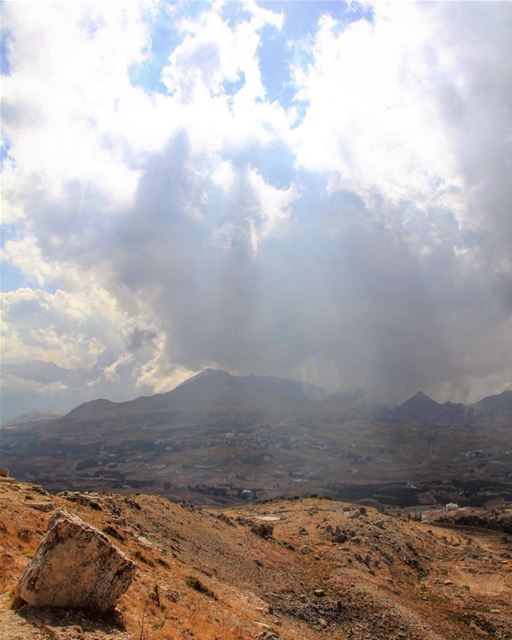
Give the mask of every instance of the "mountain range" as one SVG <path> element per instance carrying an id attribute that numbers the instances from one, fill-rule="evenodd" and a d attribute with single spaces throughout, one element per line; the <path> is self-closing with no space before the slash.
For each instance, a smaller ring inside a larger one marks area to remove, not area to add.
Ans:
<path id="1" fill-rule="evenodd" d="M 435 425 L 449 427 L 457 426 L 462 427 L 488 427 L 503 428 L 512 427 L 512 390 L 507 390 L 499 394 L 486 397 L 472 405 L 456 404 L 451 402 L 439 403 L 420 391 L 398 407 L 381 410 L 376 414 L 377 418 L 388 420 L 396 420 L 421 425 Z"/>
<path id="2" fill-rule="evenodd" d="M 125 402 L 113 402 L 102 398 L 79 405 L 60 420 L 60 424 L 65 425 L 108 419 L 115 420 L 138 417 L 145 419 L 158 415 L 193 416 L 206 413 L 210 419 L 212 416 L 256 413 L 260 418 L 304 414 L 309 416 L 317 414 L 362 414 L 358 406 L 352 407 L 346 395 L 329 393 L 320 387 L 271 376 L 237 376 L 221 370 L 206 369 L 166 393 L 144 396 Z M 420 425 L 432 425 L 448 427 L 499 428 L 512 427 L 512 389 L 496 395 L 488 396 L 471 405 L 449 402 L 439 403 L 420 391 L 399 406 L 365 413 L 366 417 L 382 420 L 391 420 Z"/>
<path id="3" fill-rule="evenodd" d="M 362 393 L 329 393 L 320 387 L 271 376 L 237 376 L 221 370 L 206 369 L 166 393 L 144 396 L 124 402 L 115 402 L 105 399 L 96 399 L 79 405 L 60 419 L 59 424 L 64 425 L 108 419 L 115 420 L 138 417 L 145 420 L 153 416 L 166 414 L 189 415 L 206 414 L 210 416 L 254 412 L 261 416 L 278 414 L 287 415 L 302 411 L 309 415 L 316 412 L 340 412 L 360 415 L 379 420 L 392 420 L 421 425 L 429 425 L 483 428 L 505 428 L 512 425 L 512 390 L 486 397 L 471 405 L 449 402 L 439 403 L 420 391 L 397 407 L 380 407 L 367 403 Z M 37 361 L 18 365 L 4 365 L 4 371 L 9 375 L 31 372 L 39 380 L 44 373 L 44 381 L 55 382 L 61 374 L 61 369 L 52 364 Z M 38 421 L 59 418 L 54 412 L 32 411 L 7 422 L 9 426 L 22 425 Z M 66 370 L 69 378 L 76 382 L 81 372 L 73 370 Z"/>
<path id="4" fill-rule="evenodd" d="M 488 397 L 469 407 L 449 403 L 439 404 L 421 392 L 395 409 L 388 409 L 372 417 L 347 408 L 346 397 L 295 381 L 265 376 L 239 376 L 209 368 L 168 392 L 121 402 L 100 399 L 81 404 L 62 417 L 38 416 L 4 426 L 0 432 L 0 464 L 22 479 L 43 482 L 48 489 L 113 490 L 126 494 L 142 488 L 173 499 L 184 499 L 210 504 L 235 502 L 247 496 L 263 498 L 300 493 L 327 494 L 347 498 L 357 496 L 385 503 L 409 504 L 419 500 L 460 501 L 461 485 L 467 499 L 477 504 L 491 495 L 512 497 L 512 396 L 510 392 Z"/>

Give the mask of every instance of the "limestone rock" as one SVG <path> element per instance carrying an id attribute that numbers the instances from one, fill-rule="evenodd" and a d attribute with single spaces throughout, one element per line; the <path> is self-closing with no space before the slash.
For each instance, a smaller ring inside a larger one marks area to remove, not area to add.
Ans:
<path id="1" fill-rule="evenodd" d="M 28 505 L 34 509 L 44 512 L 49 512 L 54 510 L 55 508 L 54 504 L 51 502 L 32 502 Z"/>
<path id="2" fill-rule="evenodd" d="M 114 609 L 119 598 L 129 588 L 136 571 L 136 565 L 119 550 L 112 543 L 105 535 L 76 516 L 62 510 L 56 513 L 49 522 L 49 527 L 34 556 L 21 576 L 17 586 L 16 595 L 18 600 L 33 606 L 60 607 L 94 610 L 104 612 Z"/>

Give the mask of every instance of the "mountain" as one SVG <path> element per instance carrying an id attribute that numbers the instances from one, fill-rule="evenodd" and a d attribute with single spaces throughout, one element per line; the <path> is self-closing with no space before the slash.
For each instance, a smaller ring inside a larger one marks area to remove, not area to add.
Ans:
<path id="1" fill-rule="evenodd" d="M 105 393 L 113 393 L 113 384 L 106 388 L 107 380 L 101 377 L 101 368 L 97 367 L 72 369 L 62 367 L 52 362 L 47 362 L 40 360 L 1 364 L 1 423 L 17 420 L 20 415 L 28 412 L 34 408 L 43 409 L 55 414 L 61 414 L 67 411 L 79 402 L 93 398 L 97 395 L 96 388 L 103 388 Z"/>
<path id="2" fill-rule="evenodd" d="M 41 482 L 53 490 L 68 488 L 129 492 L 143 488 L 172 499 L 187 499 L 203 504 L 229 504 L 248 497 L 268 498 L 280 495 L 327 494 L 345 498 L 355 496 L 386 504 L 414 504 L 416 500 L 475 503 L 492 498 L 512 496 L 512 484 L 509 476 L 512 435 L 508 418 L 509 394 L 484 399 L 471 408 L 451 403 L 439 404 L 421 392 L 395 410 L 388 410 L 385 420 L 374 420 L 346 409 L 343 394 L 328 394 L 320 388 L 269 376 L 239 376 L 209 368 L 168 392 L 117 403 L 103 398 L 80 405 L 59 419 L 0 431 L 0 465 L 19 477 Z M 364 400 L 364 396 L 353 396 L 352 405 Z"/>
<path id="3" fill-rule="evenodd" d="M 435 422 L 441 408 L 440 405 L 423 392 L 419 391 L 396 409 L 391 416 L 395 419 L 414 422 L 419 421 L 422 423 L 430 423 Z"/>
<path id="4" fill-rule="evenodd" d="M 497 417 L 507 418 L 512 420 L 512 390 L 508 390 L 498 394 L 489 396 L 481 400 L 472 407 L 476 413 L 480 410 L 489 415 L 494 415 Z"/>
<path id="5" fill-rule="evenodd" d="M 53 422 L 61 417 L 60 414 L 56 414 L 45 410 L 32 410 L 34 411 L 27 412 L 17 417 L 6 422 L 2 426 L 3 429 L 7 429 L 32 426 L 36 424 L 45 424 L 51 422 Z"/>
<path id="6" fill-rule="evenodd" d="M 303 408 L 327 395 L 323 389 L 296 381 L 269 376 L 236 376 L 224 371 L 212 369 L 206 369 L 168 392 L 149 396 L 143 396 L 127 402 L 113 402 L 103 399 L 97 400 L 80 405 L 63 417 L 62 424 L 85 420 L 90 422 L 108 418 L 113 419 L 160 414 L 179 414 L 216 413 L 256 411 L 261 414 L 292 411 L 298 408 Z"/>
<path id="7" fill-rule="evenodd" d="M 451 427 L 456 426 L 460 427 L 485 428 L 507 428 L 512 427 L 512 390 L 507 390 L 500 394 L 487 397 L 472 405 L 456 404 L 451 402 L 439 403 L 420 391 L 399 406 L 379 412 L 378 418 L 388 420 L 396 420 L 424 425 L 433 425 Z"/>

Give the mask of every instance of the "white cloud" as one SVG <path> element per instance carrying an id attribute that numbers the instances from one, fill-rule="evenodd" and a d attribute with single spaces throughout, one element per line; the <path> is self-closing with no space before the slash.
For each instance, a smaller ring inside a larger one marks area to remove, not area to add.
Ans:
<path id="1" fill-rule="evenodd" d="M 262 221 L 260 233 L 256 233 L 253 244 L 256 251 L 259 237 L 264 238 L 270 234 L 278 225 L 289 217 L 293 202 L 297 196 L 296 190 L 292 186 L 287 189 L 279 189 L 266 182 L 260 174 L 254 168 L 248 169 L 248 181 L 255 193 L 258 200 L 258 213 Z"/>
<path id="2" fill-rule="evenodd" d="M 240 146 L 252 141 L 264 144 L 276 137 L 286 136 L 288 122 L 285 110 L 276 103 L 272 105 L 265 101 L 265 89 L 262 81 L 257 51 L 261 41 L 261 28 L 267 25 L 280 29 L 282 25 L 282 15 L 260 8 L 253 2 L 248 2 L 243 5 L 250 16 L 231 26 L 222 16 L 222 3 L 213 3 L 210 10 L 202 13 L 197 20 L 184 20 L 181 24 L 183 39 L 169 57 L 169 64 L 162 69 L 162 81 L 182 108 L 180 112 L 180 120 L 187 131 L 194 151 L 215 152 L 230 146 Z"/>
<path id="3" fill-rule="evenodd" d="M 115 303 L 106 296 L 99 299 L 92 295 L 87 297 L 58 290 L 52 293 L 38 289 L 25 288 L 1 294 L 2 316 L 3 358 L 8 362 L 37 359 L 47 361 L 52 361 L 63 367 L 89 366 L 95 364 L 99 355 L 106 347 L 102 339 L 108 336 L 109 342 L 113 341 L 112 326 L 113 320 L 119 320 L 115 313 Z"/>
<path id="4" fill-rule="evenodd" d="M 436 51 L 436 25 L 431 15 L 412 3 L 375 3 L 373 21 L 360 20 L 350 23 L 345 29 L 331 17 L 324 17 L 310 49 L 311 62 L 306 68 L 298 67 L 296 74 L 300 89 L 299 97 L 305 102 L 305 116 L 297 131 L 298 162 L 308 169 L 331 174 L 331 188 L 352 188 L 370 203 L 374 193 L 398 203 L 403 198 L 413 199 L 417 205 L 447 204 L 460 211 L 462 182 L 450 135 L 437 99 L 437 83 L 442 75 L 450 72 L 454 64 L 448 50 Z"/>
<path id="5" fill-rule="evenodd" d="M 22 3 L 10 3 L 3 7 L 3 27 L 13 35 L 9 50 L 11 74 L 3 78 L 4 108 L 4 131 L 11 145 L 14 162 L 8 165 L 4 177 L 3 196 L 16 216 L 23 212 L 18 205 L 29 187 L 57 196 L 61 195 L 66 183 L 78 181 L 85 185 L 91 184 L 108 195 L 111 205 L 129 201 L 136 185 L 138 174 L 125 160 L 121 141 L 130 135 L 130 129 L 118 130 L 120 104 L 126 110 L 128 102 L 137 104 L 136 98 L 141 91 L 130 86 L 128 71 L 130 64 L 141 59 L 148 38 L 140 7 L 134 3 L 42 3 L 36 6 Z"/>

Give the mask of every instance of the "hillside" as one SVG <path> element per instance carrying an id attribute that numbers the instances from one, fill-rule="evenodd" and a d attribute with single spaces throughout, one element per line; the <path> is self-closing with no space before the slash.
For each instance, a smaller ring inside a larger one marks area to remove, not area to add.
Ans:
<path id="1" fill-rule="evenodd" d="M 507 639 L 512 631 L 512 555 L 502 532 L 442 528 L 347 504 L 319 499 L 281 500 L 220 511 L 173 504 L 160 497 L 140 495 L 127 498 L 113 494 L 74 494 L 50 495 L 37 486 L 0 477 L 0 551 L 2 559 L 0 575 L 0 636 L 3 640 L 51 638 L 60 640 L 116 638 L 226 640 L 335 638 L 339 640 L 473 640 L 477 638 Z M 56 613 L 22 610 L 16 614 L 8 609 L 9 593 L 45 531 L 47 522 L 56 508 L 64 508 L 103 531 L 138 564 L 139 574 L 119 604 L 124 630 L 114 626 L 112 621 L 92 620 L 79 613 Z M 195 590 L 202 584 L 211 595 Z"/>
<path id="2" fill-rule="evenodd" d="M 2 430 L 30 428 L 36 425 L 40 427 L 47 425 L 45 424 L 53 423 L 61 417 L 60 415 L 48 411 L 40 410 L 35 410 L 23 414 L 2 424 L 1 428 Z"/>

